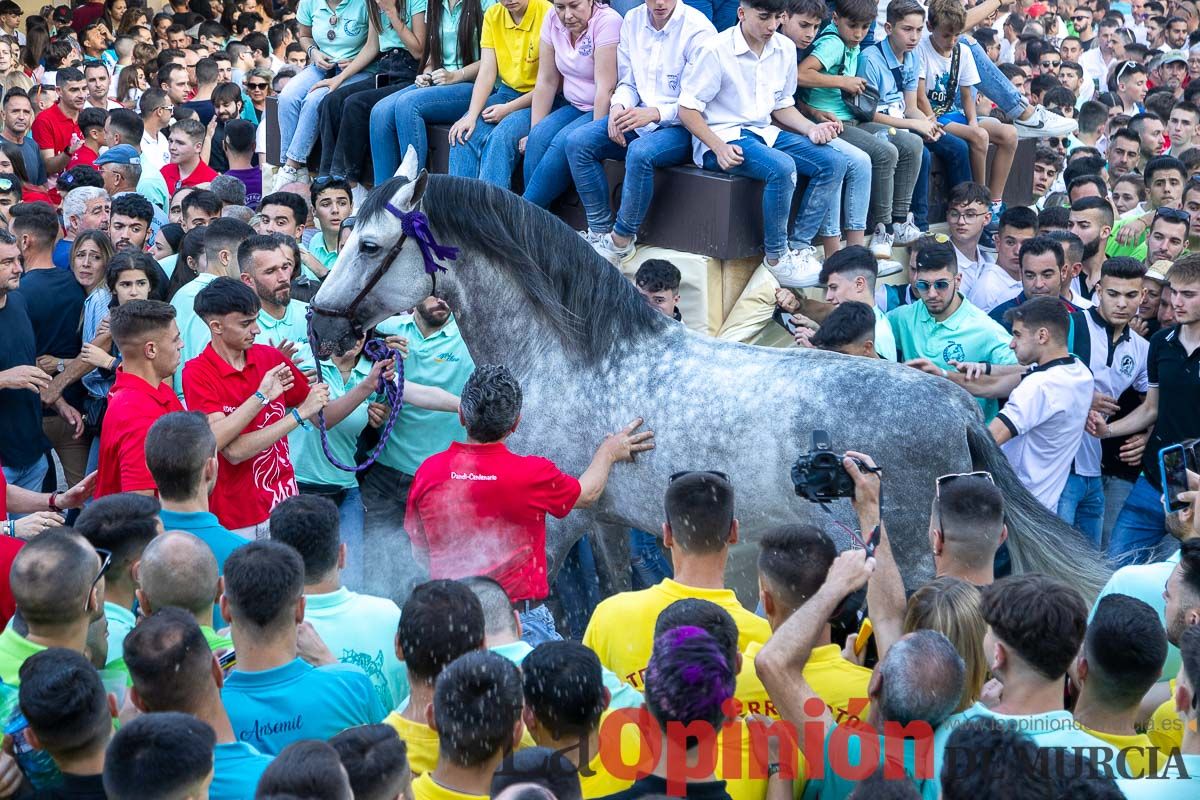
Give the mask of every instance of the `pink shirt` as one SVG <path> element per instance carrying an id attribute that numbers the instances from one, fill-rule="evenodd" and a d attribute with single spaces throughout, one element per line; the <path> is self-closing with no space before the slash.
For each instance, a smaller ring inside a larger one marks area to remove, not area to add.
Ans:
<path id="1" fill-rule="evenodd" d="M 609 6 L 597 3 L 586 30 L 573 45 L 568 32 L 554 12 L 547 13 L 541 32 L 541 40 L 550 44 L 554 48 L 556 66 L 563 78 L 563 94 L 572 105 L 583 112 L 593 110 L 596 90 L 595 77 L 595 50 L 600 47 L 614 46 L 619 42 L 622 19 L 619 13 Z"/>

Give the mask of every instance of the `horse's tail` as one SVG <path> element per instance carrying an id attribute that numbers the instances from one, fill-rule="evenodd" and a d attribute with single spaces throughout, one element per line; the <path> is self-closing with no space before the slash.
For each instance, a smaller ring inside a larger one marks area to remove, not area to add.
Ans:
<path id="1" fill-rule="evenodd" d="M 1078 589 L 1089 603 L 1093 602 L 1111 575 L 1097 549 L 1078 532 L 1049 510 L 1022 484 L 1005 456 L 986 429 L 978 422 L 967 427 L 968 445 L 975 469 L 982 469 L 990 472 L 1004 496 L 1008 534 L 1008 547 L 1014 572 L 1039 572 L 1059 578 Z"/>

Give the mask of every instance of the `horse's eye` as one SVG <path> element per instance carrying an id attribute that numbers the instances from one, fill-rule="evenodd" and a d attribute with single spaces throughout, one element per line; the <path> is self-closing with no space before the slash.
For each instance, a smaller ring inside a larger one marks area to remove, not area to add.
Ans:
<path id="1" fill-rule="evenodd" d="M 360 251 L 365 255 L 370 256 L 378 253 L 380 248 L 376 243 L 368 241 L 360 241 L 359 246 Z"/>

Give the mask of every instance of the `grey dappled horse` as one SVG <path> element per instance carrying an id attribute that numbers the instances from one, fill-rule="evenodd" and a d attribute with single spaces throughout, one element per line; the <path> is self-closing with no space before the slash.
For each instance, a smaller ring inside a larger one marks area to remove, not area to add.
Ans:
<path id="1" fill-rule="evenodd" d="M 376 189 L 358 212 L 355 229 L 314 301 L 314 329 L 325 352 L 352 346 L 356 333 L 417 304 L 433 292 L 449 302 L 475 363 L 505 363 L 520 380 L 525 396 L 521 424 L 508 443 L 514 451 L 547 456 L 568 474 L 582 474 L 602 438 L 640 415 L 655 435 L 656 449 L 614 469 L 603 496 L 594 507 L 548 523 L 547 546 L 553 571 L 579 536 L 599 527 L 602 559 L 616 572 L 629 562 L 625 534 L 630 527 L 661 532 L 664 490 L 672 472 L 711 469 L 727 473 L 736 489 L 742 537 L 751 541 L 770 526 L 804 521 L 824 527 L 844 548 L 848 539 L 821 508 L 795 496 L 789 472 L 799 452 L 809 450 L 813 429 L 827 429 L 835 449 L 870 453 L 883 469 L 884 516 L 906 584 L 912 588 L 932 577 L 932 561 L 927 531 L 936 475 L 989 469 L 1006 495 L 1010 550 L 1015 569 L 1060 575 L 1092 598 L 1108 576 L 1098 556 L 1071 528 L 1043 508 L 1021 484 L 985 428 L 976 402 L 953 383 L 900 365 L 808 349 L 772 349 L 722 341 L 695 333 L 651 308 L 628 281 L 561 220 L 511 193 L 471 179 L 417 174 L 411 157 L 397 176 Z M 405 583 L 416 569 L 400 542 L 367 542 L 368 585 L 384 592 Z M 402 238 L 401 216 L 422 210 L 438 243 L 459 248 L 459 256 L 431 281 L 416 236 Z M 853 525 L 850 504 L 843 499 L 830 506 L 834 519 Z"/>

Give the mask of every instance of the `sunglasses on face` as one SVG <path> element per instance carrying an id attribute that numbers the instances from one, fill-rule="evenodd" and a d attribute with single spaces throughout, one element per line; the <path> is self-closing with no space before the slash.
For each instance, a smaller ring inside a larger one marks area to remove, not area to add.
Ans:
<path id="1" fill-rule="evenodd" d="M 268 85 L 267 83 L 249 83 L 249 82 L 245 84 L 247 89 L 253 91 L 257 91 L 266 90 Z"/>
<path id="2" fill-rule="evenodd" d="M 89 588 L 88 596 L 90 597 L 92 591 L 104 576 L 111 565 L 112 561 L 112 552 L 103 548 L 95 547 L 95 551 L 101 559 L 101 563 L 98 571 Z M 87 607 L 85 600 L 85 611 Z"/>
<path id="3" fill-rule="evenodd" d="M 1042 61 L 1040 65 L 1042 69 L 1055 68 L 1061 68 L 1062 62 L 1060 61 Z"/>
<path id="4" fill-rule="evenodd" d="M 918 280 L 915 285 L 917 292 L 921 294 L 928 293 L 931 288 L 935 289 L 940 292 L 944 292 L 949 290 L 952 282 L 947 279 L 939 279 L 932 282 L 924 280 Z"/>

